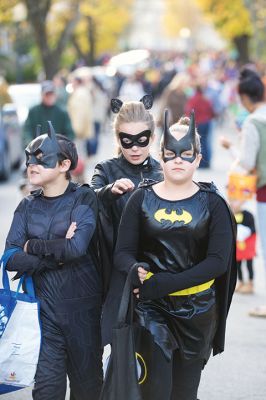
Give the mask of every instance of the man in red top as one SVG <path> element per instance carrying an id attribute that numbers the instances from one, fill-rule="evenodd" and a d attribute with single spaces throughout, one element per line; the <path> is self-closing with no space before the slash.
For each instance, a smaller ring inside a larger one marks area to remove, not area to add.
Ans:
<path id="1" fill-rule="evenodd" d="M 209 168 L 211 159 L 211 140 L 210 136 L 211 132 L 211 121 L 214 117 L 214 113 L 213 108 L 211 103 L 204 95 L 201 86 L 197 85 L 196 88 L 195 94 L 188 100 L 185 106 L 185 112 L 188 117 L 193 109 L 195 112 L 195 118 L 197 122 L 197 129 L 200 135 L 201 139 L 201 147 L 202 159 L 200 164 L 200 168 Z"/>

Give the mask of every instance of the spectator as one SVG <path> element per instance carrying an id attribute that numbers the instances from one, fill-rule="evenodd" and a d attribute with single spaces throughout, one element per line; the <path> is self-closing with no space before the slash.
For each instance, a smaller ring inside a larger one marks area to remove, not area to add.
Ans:
<path id="1" fill-rule="evenodd" d="M 195 93 L 188 101 L 185 107 L 186 116 L 190 114 L 194 109 L 197 122 L 197 126 L 198 132 L 201 138 L 202 154 L 202 160 L 199 168 L 209 168 L 211 160 L 211 140 L 210 136 L 211 128 L 211 121 L 214 116 L 213 108 L 211 103 L 204 95 L 201 86 L 197 85 Z"/>
<path id="2" fill-rule="evenodd" d="M 257 176 L 257 185 L 256 196 L 257 206 L 258 230 L 261 246 L 264 266 L 266 271 L 266 238 L 265 234 L 266 224 L 266 165 L 265 161 L 266 155 L 266 104 L 264 100 L 264 93 L 265 91 L 263 83 L 257 72 L 245 66 L 240 73 L 238 84 L 238 92 L 242 104 L 250 114 L 244 120 L 241 131 L 241 141 L 239 150 L 235 149 L 231 142 L 227 139 L 222 138 L 221 143 L 226 148 L 230 148 L 235 157 L 238 164 L 241 167 L 248 173 L 256 172 Z M 256 317 L 266 317 L 266 305 L 262 305 L 257 307 L 250 311 L 250 315 Z"/>
<path id="3" fill-rule="evenodd" d="M 40 134 L 46 133 L 48 129 L 47 121 L 51 121 L 53 125 L 56 132 L 59 132 L 70 139 L 74 139 L 74 133 L 71 124 L 70 119 L 66 111 L 62 110 L 61 108 L 56 105 L 56 89 L 54 84 L 52 81 L 46 80 L 41 85 L 41 103 L 32 107 L 29 111 L 28 117 L 25 122 L 23 134 L 23 141 L 25 146 L 32 140 L 35 138 L 36 132 L 36 126 L 41 124 Z"/>
<path id="4" fill-rule="evenodd" d="M 161 106 L 159 122 L 159 126 L 163 128 L 163 122 L 164 110 L 167 109 L 169 110 L 169 123 L 170 125 L 181 118 L 184 114 L 185 110 L 185 106 L 187 101 L 187 96 L 184 90 L 188 87 L 189 81 L 189 77 L 185 74 L 179 74 L 174 77 L 170 83 L 165 89 L 162 95 L 161 100 Z"/>
<path id="5" fill-rule="evenodd" d="M 66 82 L 67 84 L 66 78 L 61 74 L 59 73 L 55 75 L 53 79 L 53 82 L 55 86 L 56 96 L 56 103 L 61 109 L 66 110 L 67 108 L 67 106 L 69 95 L 66 89 Z"/>
<path id="6" fill-rule="evenodd" d="M 100 82 L 93 76 L 91 83 L 92 107 L 93 113 L 92 117 L 93 121 L 93 134 L 91 138 L 87 142 L 87 152 L 88 156 L 97 154 L 99 140 L 99 136 L 106 121 L 107 116 L 108 112 L 109 102 L 108 96 L 106 92 Z"/>
<path id="7" fill-rule="evenodd" d="M 77 147 L 79 156 L 86 160 L 86 147 L 87 141 L 93 137 L 93 131 L 92 108 L 92 97 L 90 92 L 90 88 L 85 84 L 82 78 L 74 76 L 72 81 L 73 91 L 69 99 L 68 106 L 68 110 L 71 120 L 75 135 L 75 140 Z"/>
<path id="8" fill-rule="evenodd" d="M 135 101 L 140 99 L 146 94 L 144 86 L 143 81 L 139 79 L 139 77 L 137 73 L 135 73 L 124 80 L 120 88 L 119 94 L 119 98 L 123 101 L 127 100 L 128 101 Z"/>
<path id="9" fill-rule="evenodd" d="M 244 122 L 242 129 L 239 159 L 239 164 L 249 172 L 251 172 L 255 169 L 258 177 L 257 182 L 257 189 L 256 196 L 259 234 L 265 270 L 266 272 L 266 238 L 265 234 L 266 226 L 266 165 L 265 161 L 266 155 L 266 104 L 264 101 L 264 86 L 262 80 L 256 72 L 247 68 L 243 68 L 240 74 L 238 86 L 238 92 L 240 96 L 241 104 L 251 113 Z M 266 305 L 257 307 L 249 313 L 256 317 L 266 317 Z"/>

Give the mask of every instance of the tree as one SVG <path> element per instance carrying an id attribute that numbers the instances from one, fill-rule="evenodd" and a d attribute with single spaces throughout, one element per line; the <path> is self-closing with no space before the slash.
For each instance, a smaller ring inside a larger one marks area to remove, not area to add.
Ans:
<path id="1" fill-rule="evenodd" d="M 105 51 L 112 51 L 118 48 L 119 37 L 130 20 L 130 6 L 133 0 L 125 0 L 119 3 L 115 0 L 32 0 L 0 0 L 0 22 L 8 23 L 12 23 L 12 8 L 19 3 L 23 3 L 26 8 L 28 21 L 33 31 L 33 36 L 39 51 L 46 77 L 48 79 L 52 78 L 59 69 L 63 53 L 67 48 L 72 47 L 79 58 L 83 58 L 88 65 L 94 65 L 96 57 Z"/>
<path id="2" fill-rule="evenodd" d="M 80 18 L 79 7 L 79 0 L 68 0 L 66 3 L 59 0 L 24 0 L 20 1 L 16 0 L 1 0 L 0 5 L 0 9 L 1 21 L 7 24 L 14 24 L 14 16 L 12 12 L 15 6 L 21 3 L 25 5 L 27 14 L 27 19 L 33 31 L 33 35 L 35 39 L 40 55 L 45 73 L 47 79 L 51 79 L 58 70 L 60 65 L 61 56 L 67 45 L 76 25 Z"/>
<path id="3" fill-rule="evenodd" d="M 206 14 L 212 21 L 217 29 L 219 30 L 223 37 L 233 43 L 238 51 L 239 56 L 239 60 L 241 63 L 245 63 L 249 61 L 249 41 L 253 31 L 252 23 L 249 11 L 242 0 L 196 0 Z"/>
<path id="4" fill-rule="evenodd" d="M 266 61 L 266 51 L 265 46 L 266 34 L 265 30 L 266 22 L 266 0 L 244 0 L 247 8 L 249 10 L 253 28 L 253 34 L 251 40 L 251 44 L 250 48 L 256 60 L 262 60 Z"/>
<path id="5" fill-rule="evenodd" d="M 79 0 L 71 0 L 67 2 L 54 1 L 50 0 L 38 0 L 38 3 L 34 0 L 24 0 L 28 14 L 28 19 L 33 29 L 36 39 L 37 45 L 39 49 L 43 65 L 47 79 L 51 79 L 59 69 L 61 56 L 80 18 L 79 5 Z M 54 15 L 51 14 L 52 6 L 55 8 Z"/>
<path id="6" fill-rule="evenodd" d="M 85 60 L 88 65 L 94 65 L 97 56 L 104 52 L 117 50 L 120 37 L 130 20 L 130 7 L 132 3 L 132 0 L 124 0 L 123 2 L 119 2 L 116 0 L 90 0 L 92 1 L 83 0 L 80 4 L 80 8 L 82 17 L 73 34 L 73 43 L 79 56 Z"/>
<path id="7" fill-rule="evenodd" d="M 167 33 L 171 36 L 177 36 L 180 32 L 181 29 L 185 27 L 189 29 L 193 34 L 198 25 L 202 24 L 202 18 L 199 11 L 198 7 L 195 5 L 193 0 L 186 0 L 186 7 L 184 7 L 184 3 L 182 1 L 172 0 L 165 0 L 165 8 L 164 25 Z"/>

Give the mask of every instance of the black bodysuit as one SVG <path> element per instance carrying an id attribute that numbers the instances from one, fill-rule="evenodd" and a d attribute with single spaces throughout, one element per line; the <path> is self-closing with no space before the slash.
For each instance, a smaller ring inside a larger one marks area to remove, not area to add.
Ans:
<path id="1" fill-rule="evenodd" d="M 95 190 L 97 194 L 99 202 L 99 223 L 100 241 L 102 261 L 104 268 L 103 280 L 105 293 L 109 290 L 103 309 L 102 322 L 103 345 L 111 342 L 111 330 L 118 311 L 120 300 L 120 292 L 125 282 L 125 277 L 113 270 L 113 254 L 116 242 L 119 223 L 124 208 L 132 193 L 130 192 L 120 195 L 113 194 L 111 190 L 115 181 L 122 178 L 128 178 L 133 182 L 136 189 L 142 181 L 151 179 L 156 182 L 162 180 L 162 172 L 159 162 L 149 156 L 142 164 L 134 165 L 127 161 L 123 155 L 102 162 L 96 165 L 93 177 L 92 178 L 91 185 Z"/>
<path id="2" fill-rule="evenodd" d="M 86 186 L 80 186 L 70 183 L 64 194 L 56 197 L 45 197 L 40 190 L 22 200 L 15 212 L 12 224 L 6 242 L 6 249 L 14 247 L 23 247 L 28 239 L 27 253 L 22 251 L 14 254 L 8 263 L 8 269 L 17 271 L 19 276 L 24 273 L 32 275 L 37 296 L 40 301 L 40 312 L 42 332 L 42 342 L 36 377 L 36 382 L 33 393 L 33 398 L 40 400 L 64 400 L 66 389 L 66 373 L 69 377 L 71 388 L 77 400 L 97 400 L 101 388 L 102 378 L 100 331 L 100 322 L 102 295 L 102 287 L 94 250 L 95 231 L 97 216 L 97 200 L 94 191 Z M 65 239 L 66 233 L 72 221 L 77 223 L 77 227 L 74 237 L 70 239 Z"/>
<path id="3" fill-rule="evenodd" d="M 96 190 L 100 203 L 105 209 L 107 217 L 107 223 L 109 226 L 104 226 L 105 233 L 108 237 L 108 243 L 110 243 L 110 252 L 111 258 L 116 241 L 118 228 L 123 209 L 132 192 L 128 192 L 122 195 L 113 194 L 111 191 L 113 185 L 116 180 L 124 178 L 130 179 L 134 184 L 136 189 L 138 187 L 139 183 L 145 179 L 151 179 L 157 182 L 162 180 L 162 172 L 159 162 L 149 156 L 142 164 L 134 165 L 127 161 L 123 155 L 117 156 L 119 157 L 104 161 L 96 165 L 91 182 L 91 186 Z"/>
<path id="4" fill-rule="evenodd" d="M 232 260 L 235 260 L 234 249 L 234 234 L 228 208 L 223 199 L 215 193 L 215 188 L 202 188 L 190 198 L 177 201 L 171 201 L 160 198 L 150 186 L 134 193 L 126 206 L 121 222 L 115 256 L 115 267 L 125 274 L 135 262 L 147 262 L 153 275 L 140 286 L 140 298 L 136 310 L 142 324 L 153 333 L 156 341 L 165 352 L 177 347 L 183 358 L 202 358 L 207 360 L 213 346 L 215 353 L 223 351 L 225 319 L 232 294 L 229 283 L 235 284 L 235 273 L 230 277 Z M 224 283 L 219 283 L 219 276 Z"/>

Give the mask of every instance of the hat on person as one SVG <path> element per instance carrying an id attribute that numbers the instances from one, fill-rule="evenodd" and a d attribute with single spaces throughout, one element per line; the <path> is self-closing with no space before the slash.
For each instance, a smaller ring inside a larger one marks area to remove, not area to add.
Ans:
<path id="1" fill-rule="evenodd" d="M 55 86 L 53 82 L 54 81 L 49 80 L 45 80 L 47 81 L 42 82 L 41 87 L 41 92 L 44 94 L 51 92 L 55 92 Z"/>

